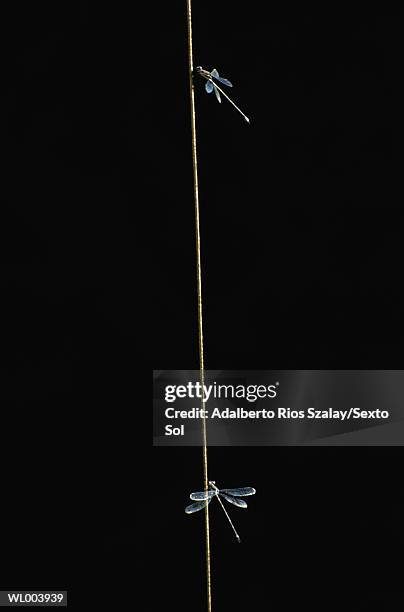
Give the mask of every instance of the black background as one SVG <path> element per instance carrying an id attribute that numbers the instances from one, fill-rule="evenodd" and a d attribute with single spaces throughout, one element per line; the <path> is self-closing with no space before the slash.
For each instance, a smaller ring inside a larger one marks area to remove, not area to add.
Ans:
<path id="1" fill-rule="evenodd" d="M 2 17 L 3 189 L 0 232 L 3 321 L 2 356 L 2 588 L 69 588 L 72 605 L 126 607 L 145 590 L 149 602 L 142 609 L 206 610 L 202 516 L 184 516 L 189 491 L 202 488 L 201 450 L 150 448 L 150 369 L 197 368 L 195 259 L 185 7 L 183 2 L 153 6 L 147 18 L 136 6 L 83 3 L 20 5 Z M 402 368 L 401 246 L 403 227 L 401 165 L 401 11 L 337 6 L 307 8 L 234 5 L 227 2 L 194 2 L 194 64 L 215 68 L 234 82 L 233 98 L 252 119 L 249 127 L 225 100 L 220 106 L 196 79 L 206 363 L 210 369 L 333 368 Z M 208 472 L 223 486 L 255 485 L 257 492 L 246 513 L 232 512 L 244 542 L 238 547 L 219 509 L 211 507 L 214 609 L 294 609 L 305 606 L 343 610 L 402 609 L 400 564 L 393 556 L 402 550 L 402 457 L 400 448 L 211 448 Z"/>

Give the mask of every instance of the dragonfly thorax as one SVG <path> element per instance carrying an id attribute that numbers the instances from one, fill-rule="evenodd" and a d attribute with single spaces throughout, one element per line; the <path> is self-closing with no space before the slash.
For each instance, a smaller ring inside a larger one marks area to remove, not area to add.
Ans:
<path id="1" fill-rule="evenodd" d="M 206 79 L 210 79 L 211 77 L 211 73 L 203 68 L 202 66 L 197 66 L 196 68 L 196 72 L 200 75 L 204 77 Z"/>

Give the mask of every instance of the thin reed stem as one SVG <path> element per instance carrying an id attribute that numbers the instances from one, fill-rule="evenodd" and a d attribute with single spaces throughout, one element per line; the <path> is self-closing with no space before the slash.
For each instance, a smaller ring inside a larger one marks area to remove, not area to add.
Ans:
<path id="1" fill-rule="evenodd" d="M 196 125 L 195 100 L 193 78 L 193 54 L 192 31 L 192 11 L 191 0 L 187 0 L 188 47 L 189 75 L 190 103 L 191 115 L 192 149 L 194 196 L 195 220 L 196 254 L 197 296 L 198 330 L 200 381 L 202 389 L 201 409 L 205 409 L 204 385 L 205 375 L 203 335 L 202 283 L 201 256 L 200 219 L 198 178 L 197 142 Z M 209 526 L 209 505 L 206 503 L 205 512 L 205 527 L 206 561 L 207 601 L 207 606 L 208 612 L 212 612 L 211 581 L 210 529 Z M 209 490 L 208 467 L 207 432 L 206 419 L 202 418 L 203 469 L 205 491 Z"/>

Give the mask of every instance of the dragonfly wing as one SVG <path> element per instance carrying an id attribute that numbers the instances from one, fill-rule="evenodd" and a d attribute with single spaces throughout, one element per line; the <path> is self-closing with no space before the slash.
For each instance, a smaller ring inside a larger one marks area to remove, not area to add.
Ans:
<path id="1" fill-rule="evenodd" d="M 185 512 L 188 514 L 194 513 L 204 508 L 210 503 L 211 499 L 207 500 L 199 501 L 189 505 L 185 508 Z"/>
<path id="2" fill-rule="evenodd" d="M 211 499 L 215 493 L 215 491 L 211 490 L 207 490 L 209 491 L 195 492 L 191 493 L 190 495 L 190 499 L 195 500 L 202 500 Z"/>
<path id="3" fill-rule="evenodd" d="M 219 91 L 215 85 L 213 85 L 216 97 L 219 103 L 221 103 L 221 99 Z"/>
<path id="4" fill-rule="evenodd" d="M 215 69 L 214 68 L 211 72 L 211 76 L 213 77 L 223 84 L 224 84 L 227 86 L 231 87 L 233 86 L 231 82 L 227 79 L 220 77 L 218 71 Z"/>
<path id="5" fill-rule="evenodd" d="M 233 87 L 232 83 L 227 79 L 220 77 L 216 77 L 218 81 L 227 86 L 232 87 Z"/>
<path id="6" fill-rule="evenodd" d="M 213 89 L 213 85 L 212 81 L 208 80 L 205 85 L 205 89 L 207 93 L 212 93 Z"/>
<path id="7" fill-rule="evenodd" d="M 223 493 L 220 493 L 221 496 L 229 502 L 237 506 L 242 508 L 246 508 L 247 507 L 247 503 L 242 499 L 238 499 L 240 498 L 230 496 Z"/>
<path id="8" fill-rule="evenodd" d="M 226 489 L 222 489 L 221 488 L 220 493 L 224 493 L 232 496 L 241 497 L 252 495 L 256 493 L 255 489 L 251 487 L 242 487 L 244 488 Z"/>

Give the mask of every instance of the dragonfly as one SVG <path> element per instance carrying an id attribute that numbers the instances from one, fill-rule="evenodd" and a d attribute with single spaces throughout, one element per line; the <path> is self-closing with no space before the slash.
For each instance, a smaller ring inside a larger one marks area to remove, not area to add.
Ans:
<path id="1" fill-rule="evenodd" d="M 215 481 L 209 481 L 210 490 L 190 493 L 190 499 L 196 502 L 189 505 L 184 509 L 187 514 L 191 514 L 205 508 L 211 502 L 213 498 L 217 498 L 231 526 L 238 542 L 241 542 L 240 538 L 221 500 L 222 497 L 228 502 L 240 508 L 247 508 L 247 504 L 245 500 L 240 498 L 256 494 L 256 489 L 249 487 L 245 487 L 229 489 L 219 489 L 216 485 Z"/>
<path id="2" fill-rule="evenodd" d="M 196 72 L 206 80 L 205 87 L 206 92 L 210 94 L 213 90 L 219 103 L 221 103 L 221 94 L 230 102 L 243 117 L 247 123 L 250 123 L 250 120 L 241 110 L 230 98 L 223 90 L 218 84 L 218 82 L 229 87 L 233 87 L 232 83 L 227 79 L 220 76 L 218 72 L 215 68 L 210 72 L 204 69 L 200 66 L 196 67 Z"/>

